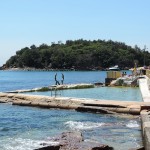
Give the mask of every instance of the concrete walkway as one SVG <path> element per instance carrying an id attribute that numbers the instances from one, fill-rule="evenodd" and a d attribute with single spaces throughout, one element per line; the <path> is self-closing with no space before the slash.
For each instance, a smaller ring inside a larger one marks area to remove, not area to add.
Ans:
<path id="1" fill-rule="evenodd" d="M 143 78 L 139 79 L 139 86 L 142 96 L 144 102 L 150 102 L 150 93 L 148 81 L 149 80 L 145 75 L 145 78 Z"/>
<path id="2" fill-rule="evenodd" d="M 145 150 L 150 150 L 150 105 L 145 106 L 147 107 L 141 107 L 141 113 L 140 111 L 141 118 L 142 130 L 143 138 L 144 146 Z M 146 75 L 145 78 L 139 79 L 139 85 L 143 100 L 145 103 L 148 102 L 150 102 L 150 92 L 149 87 L 150 87 L 149 83 L 149 79 Z"/>
<path id="3" fill-rule="evenodd" d="M 86 99 L 76 98 L 58 97 L 54 97 L 35 95 L 18 94 L 4 93 L 0 93 L 0 103 L 10 103 L 14 105 L 29 106 L 37 107 L 50 108 L 70 109 L 74 109 L 78 111 L 88 111 L 92 112 L 109 113 L 123 113 L 135 115 L 140 115 L 141 107 L 141 106 L 146 107 L 150 105 L 150 102 L 146 102 L 124 101 L 120 101 L 104 100 Z"/>

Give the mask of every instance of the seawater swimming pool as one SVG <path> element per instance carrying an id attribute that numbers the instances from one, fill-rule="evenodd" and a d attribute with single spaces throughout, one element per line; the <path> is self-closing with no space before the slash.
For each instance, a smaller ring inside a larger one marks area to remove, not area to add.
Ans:
<path id="1" fill-rule="evenodd" d="M 96 99 L 114 100 L 123 101 L 142 101 L 142 97 L 139 88 L 123 87 L 97 87 L 95 88 L 81 89 L 77 89 L 59 90 L 55 91 L 39 92 L 33 92 L 27 93 L 25 94 L 42 95 L 51 96 L 55 96 L 56 93 L 56 96 L 67 97 L 85 98 Z"/>

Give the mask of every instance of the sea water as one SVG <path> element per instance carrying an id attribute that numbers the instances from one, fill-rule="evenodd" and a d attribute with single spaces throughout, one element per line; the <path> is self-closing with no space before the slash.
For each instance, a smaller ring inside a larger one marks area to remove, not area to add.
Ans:
<path id="1" fill-rule="evenodd" d="M 116 116 L 88 113 L 83 113 L 70 110 L 48 109 L 44 109 L 28 107 L 13 106 L 9 104 L 0 104 L 0 150 L 32 150 L 41 147 L 41 143 L 55 144 L 50 139 L 55 136 L 63 132 L 68 131 L 81 131 L 86 141 L 93 141 L 98 142 L 112 146 L 117 150 L 127 150 L 131 148 L 135 148 L 142 145 L 141 133 L 140 128 L 140 122 L 139 118 L 129 118 L 126 116 Z"/>
<path id="2" fill-rule="evenodd" d="M 104 83 L 106 75 L 106 72 L 104 71 L 0 71 L 0 91 L 9 91 L 21 89 L 28 89 L 46 86 L 54 85 L 55 83 L 55 75 L 57 72 L 57 79 L 60 83 L 61 79 L 61 73 L 65 74 L 64 75 L 64 82 L 65 84 L 80 83 L 87 83 L 102 82 Z"/>
<path id="3" fill-rule="evenodd" d="M 14 106 L 10 104 L 0 104 L 0 149 L 5 150 L 32 150 L 36 148 L 41 147 L 41 143 L 46 143 L 53 144 L 50 138 L 59 134 L 66 131 L 75 131 L 77 130 L 82 132 L 85 140 L 90 141 L 95 141 L 112 146 L 117 150 L 126 150 L 132 148 L 140 147 L 142 144 L 142 140 L 140 123 L 140 119 L 132 117 L 119 115 L 119 116 L 108 115 L 88 113 L 82 113 L 71 110 L 48 109 L 44 109 L 28 107 Z M 27 89 L 40 87 L 47 86 L 55 84 L 54 78 L 56 71 L 47 72 L 33 71 L 0 71 L 0 91 L 2 92 L 23 89 Z M 142 101 L 141 97 L 140 92 L 138 88 L 116 88 L 101 87 L 92 89 L 72 90 L 65 90 L 61 92 L 61 96 L 78 97 L 87 97 L 84 95 L 88 95 L 87 98 L 106 99 L 127 100 Z M 89 71 L 81 72 L 70 71 L 62 73 L 65 75 L 65 83 L 85 83 L 104 82 L 106 75 L 106 71 Z M 59 81 L 61 79 L 61 71 L 57 72 Z M 44 93 L 50 96 L 50 92 Z M 36 93 L 39 94 L 44 94 L 42 93 Z"/>

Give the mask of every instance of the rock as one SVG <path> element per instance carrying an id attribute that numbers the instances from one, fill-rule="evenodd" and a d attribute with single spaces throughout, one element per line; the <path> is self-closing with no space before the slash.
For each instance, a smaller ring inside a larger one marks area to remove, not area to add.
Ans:
<path id="1" fill-rule="evenodd" d="M 99 86 L 104 86 L 104 83 L 99 82 L 95 82 L 97 83 L 94 83 L 94 85 Z"/>
<path id="2" fill-rule="evenodd" d="M 106 108 L 102 107 L 104 108 L 101 107 L 89 106 L 81 106 L 77 108 L 76 111 L 87 112 L 92 112 L 106 114 L 115 114 L 115 112 L 111 111 Z"/>
<path id="3" fill-rule="evenodd" d="M 52 146 L 49 146 L 37 149 L 35 150 L 113 150 L 113 148 L 108 146 L 109 145 L 105 145 L 98 143 L 94 142 L 90 142 L 84 141 L 83 137 L 81 133 L 82 132 L 65 132 L 63 133 L 57 137 L 53 139 L 51 139 L 55 142 L 59 142 L 59 144 L 55 146 L 54 145 L 52 149 Z"/>
<path id="4" fill-rule="evenodd" d="M 44 148 L 34 149 L 37 150 L 59 150 L 60 149 L 60 145 L 51 145 L 53 146 L 42 147 Z"/>

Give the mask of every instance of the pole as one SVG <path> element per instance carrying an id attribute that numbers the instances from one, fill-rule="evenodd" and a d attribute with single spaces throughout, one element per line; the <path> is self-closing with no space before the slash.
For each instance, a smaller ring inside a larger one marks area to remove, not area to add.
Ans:
<path id="1" fill-rule="evenodd" d="M 145 56 L 146 44 L 144 47 L 144 67 L 145 65 Z"/>

